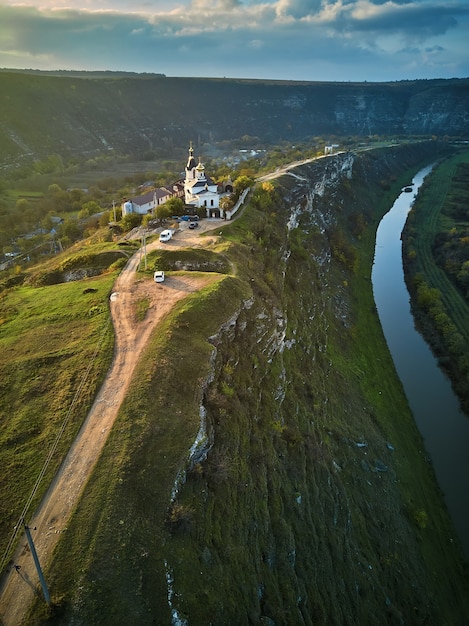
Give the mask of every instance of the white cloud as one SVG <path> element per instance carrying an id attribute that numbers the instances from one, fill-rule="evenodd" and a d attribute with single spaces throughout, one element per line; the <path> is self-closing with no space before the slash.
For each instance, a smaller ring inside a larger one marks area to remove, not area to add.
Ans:
<path id="1" fill-rule="evenodd" d="M 276 4 L 276 14 L 281 17 L 288 16 L 295 19 L 299 19 L 316 14 L 321 9 L 322 1 L 320 0 L 279 0 Z"/>
<path id="2" fill-rule="evenodd" d="M 391 80 L 453 76 L 467 76 L 469 72 L 466 38 L 469 20 L 469 8 L 464 0 L 454 0 L 449 3 L 442 0 L 243 0 L 207 0 L 177 1 L 137 0 L 130 5 L 128 0 L 102 0 L 97 10 L 95 1 L 76 2 L 67 0 L 52 3 L 47 0 L 39 0 L 27 6 L 16 1 L 0 1 L 0 67 L 25 66 L 43 69 L 106 69 L 161 72 L 172 75 L 226 76 L 315 80 Z"/>

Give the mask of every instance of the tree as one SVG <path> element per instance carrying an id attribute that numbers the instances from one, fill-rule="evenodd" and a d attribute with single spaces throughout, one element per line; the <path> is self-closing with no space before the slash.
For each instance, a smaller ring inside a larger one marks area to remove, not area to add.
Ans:
<path id="1" fill-rule="evenodd" d="M 427 283 L 423 283 L 418 287 L 417 294 L 417 302 L 419 307 L 426 311 L 428 311 L 441 303 L 441 298 L 440 293 L 438 289 L 429 287 Z"/>
<path id="2" fill-rule="evenodd" d="M 165 207 L 166 211 L 165 217 L 172 215 L 182 215 L 184 212 L 184 203 L 181 198 L 175 197 L 171 197 L 162 205 L 157 208 L 157 215 L 159 218 L 158 209 L 164 207 Z"/>
<path id="3" fill-rule="evenodd" d="M 230 196 L 224 196 L 220 198 L 220 203 L 219 201 L 220 206 L 224 211 L 228 211 L 233 208 L 234 204 L 234 199 Z"/>
<path id="4" fill-rule="evenodd" d="M 469 295 L 469 261 L 465 261 L 461 266 L 460 270 L 457 277 L 459 282 L 463 287 L 463 288 L 467 290 L 467 294 L 466 297 L 468 297 Z"/>
<path id="5" fill-rule="evenodd" d="M 69 241 L 73 242 L 78 241 L 82 237 L 83 233 L 82 229 L 78 223 L 75 219 L 68 218 L 61 224 L 60 231 Z"/>
<path id="6" fill-rule="evenodd" d="M 81 218 L 88 217 L 95 214 L 100 213 L 102 210 L 99 204 L 94 201 L 88 201 L 82 205 L 80 212 L 78 217 Z"/>
<path id="7" fill-rule="evenodd" d="M 234 182 L 235 189 L 237 193 L 241 193 L 246 189 L 252 186 L 254 182 L 252 178 L 246 175 L 240 175 Z"/>
<path id="8" fill-rule="evenodd" d="M 172 211 L 172 207 L 167 205 L 169 204 L 167 203 L 163 203 L 165 204 L 159 205 L 156 209 L 155 214 L 158 219 L 164 219 L 172 215 L 173 214 L 179 214 L 175 212 L 177 211 Z"/>
<path id="9" fill-rule="evenodd" d="M 57 172 L 62 172 L 64 168 L 63 164 L 62 159 L 59 155 L 50 155 L 46 160 L 42 161 L 39 160 L 34 162 L 33 168 L 36 173 L 41 174 L 49 174 Z"/>
<path id="10" fill-rule="evenodd" d="M 113 219 L 113 213 L 108 211 L 104 211 L 100 217 L 99 219 L 99 223 L 100 227 L 106 227 Z"/>
<path id="11" fill-rule="evenodd" d="M 48 186 L 48 193 L 52 195 L 53 195 L 62 191 L 61 187 L 57 184 L 55 183 Z"/>
<path id="12" fill-rule="evenodd" d="M 21 198 L 16 201 L 16 210 L 22 213 L 24 213 L 30 210 L 31 209 L 31 205 L 29 201 L 25 198 Z"/>
<path id="13" fill-rule="evenodd" d="M 69 193 L 71 201 L 74 202 L 81 202 L 82 199 L 84 194 L 82 190 L 78 188 L 72 188 L 74 189 L 70 189 Z"/>
<path id="14" fill-rule="evenodd" d="M 140 226 L 143 217 L 139 214 L 133 213 L 129 213 L 124 216 L 121 221 L 122 228 L 126 231 L 129 231 L 138 226 Z"/>

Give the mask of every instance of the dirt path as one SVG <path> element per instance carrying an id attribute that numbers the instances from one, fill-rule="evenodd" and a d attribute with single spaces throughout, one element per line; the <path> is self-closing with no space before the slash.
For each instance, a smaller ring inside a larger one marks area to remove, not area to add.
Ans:
<path id="1" fill-rule="evenodd" d="M 166 278 L 165 282 L 156 284 L 152 280 L 136 279 L 136 271 L 140 258 L 140 253 L 135 253 L 117 279 L 110 300 L 111 315 L 116 337 L 114 358 L 105 380 L 81 429 L 29 525 L 41 565 L 45 568 L 62 533 L 66 528 L 69 518 L 100 455 L 115 420 L 141 353 L 155 327 L 177 302 L 188 294 L 201 288 L 209 279 L 186 276 Z M 23 623 L 27 611 L 39 587 L 39 580 L 26 538 L 22 537 L 13 562 L 22 569 L 11 568 L 0 591 L 0 623 L 5 626 L 18 626 Z M 157 241 L 147 246 L 147 253 L 155 247 L 166 246 L 176 248 L 182 246 L 204 247 L 214 240 L 210 237 L 199 238 L 199 233 L 220 226 L 220 220 L 204 220 L 196 231 L 188 230 L 187 225 L 167 244 L 161 244 Z M 146 297 L 151 304 L 143 322 L 136 322 L 135 303 Z"/>

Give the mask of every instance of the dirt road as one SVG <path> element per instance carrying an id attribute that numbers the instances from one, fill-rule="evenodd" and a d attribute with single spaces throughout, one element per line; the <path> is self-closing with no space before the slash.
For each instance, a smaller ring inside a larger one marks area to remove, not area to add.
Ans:
<path id="1" fill-rule="evenodd" d="M 118 413 L 142 350 L 160 320 L 170 311 L 174 304 L 188 294 L 201 288 L 209 279 L 184 276 L 166 278 L 165 282 L 156 284 L 150 279 L 137 279 L 136 271 L 140 258 L 140 253 L 135 253 L 117 279 L 110 300 L 111 315 L 115 331 L 115 354 L 107 376 L 79 433 L 42 501 L 32 520 L 28 521 L 41 565 L 45 568 L 62 533 L 66 528 L 70 516 L 100 455 Z M 12 566 L 0 591 L 0 623 L 5 626 L 18 626 L 24 622 L 26 613 L 36 593 L 41 593 L 36 568 L 25 537 L 23 537 L 12 561 L 21 568 L 17 570 Z M 203 220 L 197 230 L 189 230 L 186 223 L 168 244 L 161 244 L 157 241 L 147 246 L 147 252 L 156 247 L 166 246 L 174 248 L 182 246 L 206 247 L 217 237 L 198 237 L 201 232 L 220 227 L 222 220 Z M 144 320 L 137 323 L 135 313 L 135 303 L 143 298 L 148 298 L 150 307 Z"/>

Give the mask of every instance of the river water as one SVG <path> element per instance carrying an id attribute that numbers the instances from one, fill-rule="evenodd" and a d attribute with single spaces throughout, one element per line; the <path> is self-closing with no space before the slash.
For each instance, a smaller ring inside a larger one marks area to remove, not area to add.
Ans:
<path id="1" fill-rule="evenodd" d="M 432 462 L 439 485 L 444 494 L 447 507 L 465 554 L 469 560 L 469 418 L 460 410 L 458 400 L 447 377 L 439 367 L 429 347 L 415 328 L 410 306 L 410 299 L 404 279 L 401 233 L 416 193 L 426 175 L 431 172 L 432 166 L 428 166 L 416 174 L 413 180 L 413 193 L 402 192 L 390 210 L 381 220 L 377 233 L 372 280 L 375 301 L 385 337 L 417 425 L 424 440 L 425 449 Z"/>

